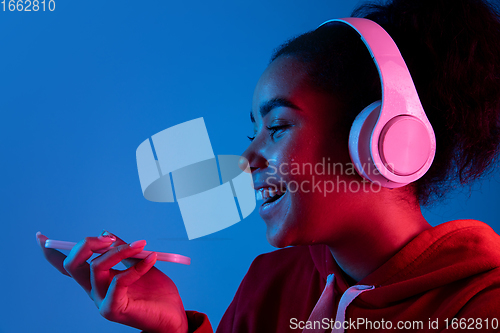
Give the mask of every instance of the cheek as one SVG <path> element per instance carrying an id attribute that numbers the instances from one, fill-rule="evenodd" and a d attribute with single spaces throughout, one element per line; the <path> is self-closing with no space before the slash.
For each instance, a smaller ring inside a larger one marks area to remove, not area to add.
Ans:
<path id="1" fill-rule="evenodd" d="M 362 180 L 355 171 L 350 159 L 347 146 L 333 138 L 331 142 L 311 140 L 309 144 L 297 144 L 289 153 L 289 161 L 288 168 L 282 168 L 286 173 L 282 175 L 287 183 L 288 190 L 292 192 L 293 218 L 306 219 L 324 218 L 327 213 L 331 210 L 335 211 L 341 209 L 340 205 L 350 198 L 349 185 L 353 183 L 357 184 Z"/>

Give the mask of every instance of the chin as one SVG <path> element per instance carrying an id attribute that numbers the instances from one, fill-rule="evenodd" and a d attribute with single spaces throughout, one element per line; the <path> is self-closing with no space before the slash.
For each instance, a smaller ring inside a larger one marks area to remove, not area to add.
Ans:
<path id="1" fill-rule="evenodd" d="M 277 230 L 268 226 L 266 234 L 267 239 L 269 244 L 277 248 L 284 248 L 290 246 L 298 245 L 297 240 L 293 237 L 293 233 L 291 230 L 287 230 L 279 229 Z"/>
<path id="2" fill-rule="evenodd" d="M 284 248 L 291 245 L 287 242 L 280 239 L 278 239 L 275 237 L 269 237 L 268 235 L 267 239 L 270 245 L 277 248 Z"/>

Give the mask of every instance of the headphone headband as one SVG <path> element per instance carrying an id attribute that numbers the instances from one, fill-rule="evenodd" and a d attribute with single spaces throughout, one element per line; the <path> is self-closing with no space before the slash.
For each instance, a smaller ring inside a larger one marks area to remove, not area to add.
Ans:
<path id="1" fill-rule="evenodd" d="M 378 70 L 381 82 L 382 92 L 382 107 L 388 100 L 394 107 L 386 110 L 386 114 L 391 117 L 401 114 L 400 110 L 406 110 L 405 114 L 411 114 L 416 116 L 425 115 L 411 76 L 399 50 L 392 38 L 382 27 L 373 21 L 362 18 L 344 18 L 328 20 L 319 27 L 332 22 L 343 23 L 351 27 L 357 32 L 367 48 Z"/>

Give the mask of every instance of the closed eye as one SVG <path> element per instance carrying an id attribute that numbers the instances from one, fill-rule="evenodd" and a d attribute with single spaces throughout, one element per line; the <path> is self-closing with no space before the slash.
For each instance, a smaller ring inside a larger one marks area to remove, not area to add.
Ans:
<path id="1" fill-rule="evenodd" d="M 285 125 L 267 126 L 268 131 L 269 130 L 271 138 L 274 139 L 276 136 L 277 135 L 281 134 L 284 130 L 288 128 L 291 125 L 286 124 Z"/>
<path id="2" fill-rule="evenodd" d="M 278 135 L 280 134 L 287 128 L 291 126 L 292 125 L 285 124 L 287 125 L 266 126 L 268 127 L 266 127 L 270 133 L 271 138 L 273 138 L 273 140 L 278 133 Z M 251 137 L 249 136 L 246 137 L 252 142 L 255 138 L 255 135 Z"/>

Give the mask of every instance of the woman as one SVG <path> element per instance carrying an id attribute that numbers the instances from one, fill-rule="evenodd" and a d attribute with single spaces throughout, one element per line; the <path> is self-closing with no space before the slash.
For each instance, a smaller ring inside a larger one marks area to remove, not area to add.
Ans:
<path id="1" fill-rule="evenodd" d="M 498 332 L 500 312 L 500 237 L 482 222 L 468 220 L 448 222 L 433 228 L 423 218 L 419 207 L 442 197 L 457 179 L 464 184 L 476 179 L 492 166 L 499 150 L 500 134 L 500 22 L 497 14 L 483 1 L 420 1 L 396 0 L 383 6 L 361 6 L 352 15 L 369 18 L 384 27 L 397 44 L 412 76 L 423 106 L 436 134 L 437 147 L 434 162 L 424 177 L 404 187 L 391 189 L 367 182 L 353 170 L 348 149 L 348 137 L 352 122 L 362 109 L 380 98 L 380 78 L 366 47 L 353 30 L 341 24 L 331 23 L 291 40 L 278 49 L 255 87 L 251 114 L 255 134 L 243 156 L 248 160 L 255 186 L 264 200 L 259 212 L 266 223 L 268 242 L 279 248 L 294 246 L 256 257 L 218 328 L 218 332 L 273 332 L 343 330 L 377 331 L 391 329 L 439 331 L 465 328 Z M 45 257 L 62 272 L 71 276 L 86 290 L 105 318 L 150 332 L 211 332 L 210 324 L 204 314 L 184 310 L 175 286 L 169 278 L 154 268 L 155 254 L 134 263 L 128 258 L 144 249 L 144 240 L 127 245 L 109 232 L 96 237 L 87 237 L 66 258 L 58 252 L 43 248 L 45 236 L 38 235 Z M 311 172 L 307 167 L 325 163 L 335 169 L 330 172 Z M 131 267 L 119 275 L 110 269 L 124 259 Z M 87 264 L 92 253 L 112 244 L 114 248 Z M 324 186 L 314 187 L 317 183 L 330 184 L 329 192 Z"/>

